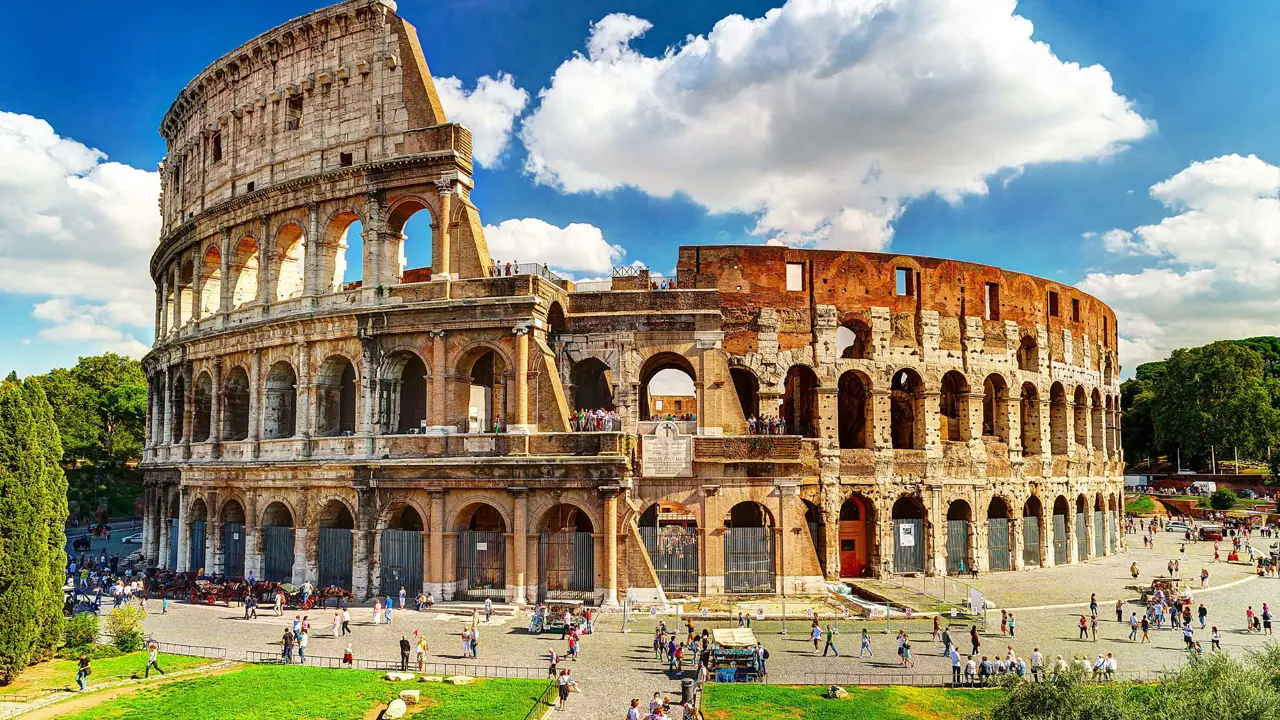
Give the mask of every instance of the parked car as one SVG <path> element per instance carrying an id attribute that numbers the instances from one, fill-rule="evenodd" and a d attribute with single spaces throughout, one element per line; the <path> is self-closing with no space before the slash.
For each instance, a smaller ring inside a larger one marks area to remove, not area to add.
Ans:
<path id="1" fill-rule="evenodd" d="M 141 544 L 143 541 L 143 533 L 135 533 L 122 538 L 121 542 L 128 544 Z"/>
<path id="2" fill-rule="evenodd" d="M 1249 489 L 1241 489 L 1237 491 L 1238 496 L 1243 498 L 1250 499 L 1257 499 L 1258 495 L 1253 491 Z"/>
<path id="3" fill-rule="evenodd" d="M 1184 533 L 1190 529 L 1190 525 L 1186 522 L 1181 520 L 1173 520 L 1166 527 L 1166 531 Z"/>
<path id="4" fill-rule="evenodd" d="M 1196 475 L 1198 471 L 1188 468 L 1178 469 L 1177 474 L 1180 475 Z"/>

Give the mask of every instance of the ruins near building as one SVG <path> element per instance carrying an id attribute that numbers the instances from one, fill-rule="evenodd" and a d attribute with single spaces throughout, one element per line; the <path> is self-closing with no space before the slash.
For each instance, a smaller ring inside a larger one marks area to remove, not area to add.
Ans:
<path id="1" fill-rule="evenodd" d="M 989 266 L 929 258 L 753 245 L 681 247 L 674 289 L 658 289 L 642 269 L 618 268 L 610 282 L 576 285 L 538 264 L 494 267 L 473 202 L 471 132 L 445 117 L 415 31 L 388 0 L 349 0 L 274 28 L 215 61 L 181 91 L 160 125 L 169 150 L 161 169 L 163 230 L 149 267 L 156 285 L 156 338 L 144 364 L 150 380 L 144 553 L 162 568 L 349 587 L 357 597 L 428 589 L 438 599 L 494 598 L 516 603 L 571 596 L 611 607 L 626 597 L 821 592 L 827 580 L 894 573 L 997 572 L 1067 564 L 1119 551 L 1122 496 L 1116 316 L 1099 301 L 1071 287 Z M 688 376 L 689 395 L 650 397 L 649 382 L 662 370 Z M 616 411 L 613 430 L 574 431 L 577 409 Z M 430 246 L 431 267 L 404 267 L 405 245 Z M 416 213 L 431 228 L 406 239 L 405 224 Z"/>

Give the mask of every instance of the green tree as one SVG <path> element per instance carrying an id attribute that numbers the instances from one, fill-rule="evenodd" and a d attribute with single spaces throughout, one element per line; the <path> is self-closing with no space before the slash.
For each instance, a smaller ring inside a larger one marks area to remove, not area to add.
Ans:
<path id="1" fill-rule="evenodd" d="M 42 523 L 47 532 L 47 546 L 42 577 L 45 583 L 40 600 L 39 622 L 41 635 L 39 644 L 40 652 L 49 652 L 57 646 L 61 639 L 64 619 L 62 613 L 64 572 L 67 565 L 65 527 L 68 515 L 68 486 L 61 464 L 63 454 L 58 427 L 54 419 L 54 412 L 38 382 L 29 379 L 23 383 L 23 395 L 31 415 L 36 437 L 40 447 L 42 463 L 37 481 L 42 489 L 44 501 Z"/>
<path id="2" fill-rule="evenodd" d="M 1165 365 L 1163 376 L 1155 383 L 1154 428 L 1157 441 L 1177 443 L 1190 453 L 1208 453 L 1212 447 L 1221 450 L 1237 446 L 1245 456 L 1262 456 L 1280 427 L 1280 412 L 1271 404 L 1276 382 L 1267 377 L 1262 356 L 1255 350 L 1230 341 L 1222 341 L 1197 348 L 1175 350 Z"/>
<path id="3" fill-rule="evenodd" d="M 1210 495 L 1209 504 L 1213 509 L 1220 510 L 1228 510 L 1235 506 L 1238 501 L 1237 495 L 1229 489 L 1224 488 L 1217 490 Z"/>
<path id="4" fill-rule="evenodd" d="M 1270 336 L 1262 336 L 1235 341 L 1240 345 L 1255 350 L 1262 356 L 1267 373 L 1271 377 L 1280 377 L 1280 337 Z"/>
<path id="5" fill-rule="evenodd" d="M 113 637 L 114 644 L 122 652 L 131 652 L 142 649 L 144 643 L 143 628 L 143 621 L 146 614 L 143 609 L 135 605 L 123 605 L 112 610 L 107 616 L 106 624 L 109 632 Z"/>
<path id="6" fill-rule="evenodd" d="M 57 409 L 57 420 L 59 433 L 66 462 L 73 464 L 94 460 L 99 454 L 100 430 L 95 398 L 90 390 L 69 369 L 57 368 L 37 378 L 44 390 L 49 403 Z"/>

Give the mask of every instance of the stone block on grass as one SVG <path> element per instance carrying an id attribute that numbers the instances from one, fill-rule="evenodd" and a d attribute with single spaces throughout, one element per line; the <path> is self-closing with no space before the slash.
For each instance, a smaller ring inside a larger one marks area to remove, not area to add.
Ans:
<path id="1" fill-rule="evenodd" d="M 385 675 L 385 679 L 391 681 L 413 681 L 417 676 L 413 673 L 403 672 L 387 672 Z"/>
<path id="2" fill-rule="evenodd" d="M 397 698 L 391 701 L 388 705 L 382 716 L 385 720 L 398 720 L 404 717 L 407 711 L 406 703 L 402 700 Z"/>
<path id="3" fill-rule="evenodd" d="M 414 689 L 410 690 L 402 690 L 399 694 L 399 699 L 403 701 L 406 705 L 415 705 L 419 703 L 421 691 L 419 690 Z"/>

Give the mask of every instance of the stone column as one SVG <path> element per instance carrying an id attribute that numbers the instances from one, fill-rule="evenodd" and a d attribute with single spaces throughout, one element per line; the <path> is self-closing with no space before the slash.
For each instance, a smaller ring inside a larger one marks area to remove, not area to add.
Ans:
<path id="1" fill-rule="evenodd" d="M 163 283 L 157 285 L 155 290 L 156 298 L 154 313 L 154 341 L 157 342 L 163 337 L 163 313 L 164 297 L 162 288 Z"/>
<path id="2" fill-rule="evenodd" d="M 870 405 L 871 413 L 868 419 L 870 426 L 867 430 L 869 440 L 868 445 L 874 450 L 892 450 L 891 419 L 891 391 L 879 389 L 870 392 L 871 400 Z"/>
<path id="3" fill-rule="evenodd" d="M 1068 504 L 1068 511 L 1065 518 L 1067 527 L 1067 540 L 1068 544 L 1067 551 L 1067 562 L 1071 564 L 1075 564 L 1085 559 L 1078 556 L 1079 540 L 1076 519 L 1077 514 L 1074 499 L 1069 499 Z"/>
<path id="4" fill-rule="evenodd" d="M 141 548 L 144 558 L 150 557 L 150 551 L 153 533 L 153 523 L 156 513 L 154 488 L 149 484 L 145 484 L 143 496 L 144 500 L 144 511 L 142 527 L 143 540 L 141 544 Z"/>
<path id="5" fill-rule="evenodd" d="M 1046 568 L 1054 566 L 1053 541 L 1053 506 L 1051 502 L 1045 502 L 1045 498 L 1041 498 L 1041 505 L 1040 528 L 1041 532 L 1040 553 L 1040 566 Z"/>
<path id="6" fill-rule="evenodd" d="M 231 260 L 230 255 L 232 251 L 230 239 L 231 235 L 230 228 L 224 228 L 220 249 L 220 285 L 218 314 L 226 314 L 231 308 L 234 288 L 230 278 L 230 270 Z"/>
<path id="7" fill-rule="evenodd" d="M 437 600 L 443 600 L 444 578 L 444 545 L 443 538 L 445 521 L 444 516 L 443 490 L 437 489 L 430 490 L 429 559 L 426 576 L 428 592 L 432 592 Z"/>
<path id="8" fill-rule="evenodd" d="M 205 543 L 205 554 L 202 560 L 202 566 L 206 574 L 212 575 L 218 572 L 217 555 L 217 546 L 221 538 L 214 535 L 220 535 L 221 525 L 216 519 L 214 514 L 219 507 L 218 502 L 218 496 L 216 491 L 209 491 L 206 496 Z"/>
<path id="9" fill-rule="evenodd" d="M 246 495 L 244 534 L 245 562 L 246 578 L 251 570 L 254 574 L 254 577 L 260 580 L 262 573 L 262 554 L 259 547 L 259 537 L 257 499 L 257 494 L 249 491 Z"/>
<path id="10" fill-rule="evenodd" d="M 508 601 L 520 606 L 525 603 L 527 541 L 528 529 L 527 506 L 528 505 L 527 487 L 512 487 L 508 488 L 513 498 L 513 572 L 508 582 Z"/>
<path id="11" fill-rule="evenodd" d="M 788 554 L 791 550 L 792 542 L 790 536 L 791 522 L 795 507 L 795 499 L 798 494 L 799 486 L 795 479 L 789 478 L 776 482 L 779 494 L 779 508 L 775 570 L 777 592 L 784 596 L 788 595 L 787 579 L 795 577 L 794 572 L 795 568 L 788 563 Z M 797 583 L 793 582 L 792 587 L 794 595 L 796 590 L 803 592 L 803 588 L 797 588 Z"/>
<path id="12" fill-rule="evenodd" d="M 436 184 L 440 215 L 436 218 L 437 222 L 437 229 L 432 256 L 432 279 L 448 280 L 452 277 L 451 258 L 450 220 L 451 216 L 451 198 L 453 191 L 453 180 L 438 180 Z"/>
<path id="13" fill-rule="evenodd" d="M 211 449 L 211 454 L 214 459 L 220 457 L 220 446 L 223 435 L 223 401 L 222 392 L 223 388 L 222 367 L 222 361 L 220 357 L 214 357 L 211 386 L 210 419 L 210 441 L 213 445 Z"/>
<path id="14" fill-rule="evenodd" d="M 1082 561 L 1087 558 L 1090 559 L 1095 557 L 1095 547 L 1093 513 L 1093 508 L 1091 504 L 1087 504 L 1084 512 L 1085 520 L 1084 524 L 1085 530 L 1084 534 L 1085 540 L 1086 558 L 1080 558 Z"/>
<path id="15" fill-rule="evenodd" d="M 357 489 L 357 502 L 353 534 L 352 594 L 355 599 L 367 599 L 372 591 L 371 583 L 374 567 L 379 556 L 374 554 L 375 544 L 371 536 L 373 527 L 376 523 L 374 514 L 376 507 L 375 490 L 366 487 Z"/>
<path id="16" fill-rule="evenodd" d="M 1023 538 L 1023 518 L 1021 508 L 1015 510 L 1011 508 L 1010 513 L 1009 532 L 1010 536 L 1009 542 L 1011 557 L 1011 568 L 1016 571 L 1024 569 L 1024 564 L 1022 548 Z"/>
<path id="17" fill-rule="evenodd" d="M 526 325 L 519 325 L 513 331 L 516 337 L 515 400 L 514 408 L 515 422 L 508 425 L 508 433 L 526 433 L 537 432 L 536 423 L 529 423 L 529 393 L 528 374 L 529 332 L 530 328 Z"/>
<path id="18" fill-rule="evenodd" d="M 259 218 L 258 257 L 258 286 L 255 300 L 263 306 L 264 316 L 267 308 L 275 300 L 274 293 L 275 280 L 278 274 L 278 264 L 274 239 L 271 235 L 270 218 L 265 215 Z"/>
<path id="19" fill-rule="evenodd" d="M 292 582 L 298 586 L 308 579 L 312 580 L 314 585 L 317 578 L 312 566 L 308 562 L 307 549 L 308 527 L 294 527 L 294 555 L 292 569 Z"/>
<path id="20" fill-rule="evenodd" d="M 169 318 L 170 308 L 170 304 L 168 299 L 170 288 L 170 272 L 166 270 L 162 277 L 161 284 L 161 297 L 160 330 L 159 335 L 162 339 L 167 336 L 170 329 L 170 322 Z"/>
<path id="21" fill-rule="evenodd" d="M 161 509 L 158 526 L 158 538 L 155 566 L 169 570 L 168 562 L 171 539 L 169 529 L 170 518 L 169 493 L 162 489 L 160 505 Z"/>
<path id="22" fill-rule="evenodd" d="M 171 368 L 167 367 L 163 370 L 164 394 L 164 407 L 162 419 L 162 425 L 163 429 L 162 438 L 163 444 L 168 445 L 172 443 L 172 420 L 173 416 L 172 403 L 172 377 Z"/>
<path id="23" fill-rule="evenodd" d="M 261 386 L 263 382 L 262 371 L 262 355 L 260 349 L 253 349 L 251 353 L 251 357 L 249 377 L 249 416 L 248 439 L 253 442 L 252 457 L 255 458 L 259 457 L 259 443 L 262 432 L 262 393 Z"/>
<path id="24" fill-rule="evenodd" d="M 309 345 L 305 340 L 296 345 L 296 355 L 298 371 L 297 406 L 295 417 L 295 422 L 303 442 L 302 454 L 305 458 L 310 456 L 310 439 L 315 433 L 316 423 L 315 414 L 312 409 L 314 389 L 311 374 Z"/>
<path id="25" fill-rule="evenodd" d="M 178 543 L 176 571 L 183 572 L 190 570 L 189 564 L 190 548 L 190 522 L 188 514 L 188 507 L 189 503 L 186 490 L 182 488 L 179 492 L 178 525 Z"/>
<path id="26" fill-rule="evenodd" d="M 182 296 L 183 288 L 181 275 L 182 257 L 180 254 L 173 270 L 173 278 L 171 282 L 171 286 L 174 294 L 174 306 L 173 310 L 172 323 L 175 329 L 181 328 L 183 324 L 183 300 Z"/>
<path id="27" fill-rule="evenodd" d="M 601 603 L 602 607 L 612 608 L 618 606 L 618 494 L 621 489 L 613 488 L 602 489 L 604 512 L 604 564 L 606 569 L 604 593 Z"/>
<path id="28" fill-rule="evenodd" d="M 322 294 L 321 281 L 319 270 L 322 266 L 321 257 L 322 252 L 328 253 L 330 249 L 322 246 L 319 240 L 319 217 L 318 204 L 310 201 L 307 205 L 308 211 L 308 226 L 304 239 L 305 254 L 304 259 L 303 294 L 307 296 L 314 296 Z M 323 291 L 327 292 L 329 288 L 326 286 Z"/>
<path id="29" fill-rule="evenodd" d="M 427 408 L 428 424 L 428 434 L 448 434 L 456 431 L 456 428 L 447 425 L 446 352 L 445 330 L 433 330 L 428 332 L 432 339 L 431 360 L 431 376 L 430 397 Z"/>
<path id="30" fill-rule="evenodd" d="M 188 360 L 183 367 L 183 392 L 184 402 L 183 411 L 182 456 L 183 460 L 189 460 L 191 456 L 190 445 L 192 441 L 194 430 L 193 426 L 194 412 L 194 394 L 195 384 L 193 379 L 194 369 L 192 363 Z"/>

